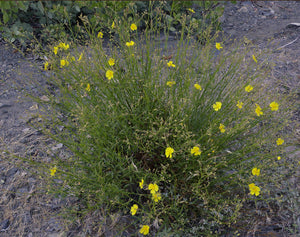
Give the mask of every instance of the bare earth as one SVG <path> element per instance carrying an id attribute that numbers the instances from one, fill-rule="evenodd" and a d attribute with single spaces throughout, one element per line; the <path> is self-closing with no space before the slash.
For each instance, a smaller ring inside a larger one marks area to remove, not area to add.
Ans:
<path id="1" fill-rule="evenodd" d="M 101 232 L 94 227 L 100 224 L 101 220 L 92 222 L 86 219 L 85 223 L 79 223 L 66 227 L 59 215 L 62 208 L 70 202 L 59 198 L 51 198 L 41 192 L 41 180 L 34 174 L 34 170 L 17 159 L 9 159 L 6 153 L 2 152 L 0 156 L 0 237 L 24 236 L 28 237 L 37 236 L 57 237 L 68 236 L 116 236 L 113 230 L 114 223 L 106 223 L 106 227 Z M 270 1 L 266 2 L 239 2 L 235 4 L 230 3 L 226 4 L 224 14 L 221 20 L 226 37 L 243 40 L 245 44 L 252 43 L 260 49 L 268 47 L 268 39 L 275 44 L 273 52 L 273 61 L 276 65 L 272 71 L 272 76 L 277 79 L 283 80 L 288 90 L 299 90 L 300 72 L 300 2 L 294 1 Z M 46 85 L 46 73 L 42 71 L 42 62 L 32 56 L 24 57 L 7 44 L 0 40 L 0 150 L 8 150 L 19 156 L 30 156 L 37 160 L 46 160 L 50 158 L 50 153 L 57 152 L 63 153 L 63 148 L 49 139 L 45 138 L 41 133 L 28 125 L 38 108 L 36 104 L 25 97 L 23 90 L 30 91 L 33 95 L 42 96 L 38 87 L 26 82 L 35 81 Z M 293 190 L 298 195 L 293 200 L 294 210 L 277 210 L 268 216 L 262 215 L 247 226 L 237 225 L 231 229 L 234 233 L 235 228 L 240 231 L 241 236 L 300 236 L 300 230 L 300 185 L 298 176 L 291 179 Z M 295 123 L 299 132 L 299 109 L 295 114 Z M 294 230 L 293 234 L 290 230 L 292 225 L 298 225 Z M 294 159 L 299 159 L 300 154 L 298 152 Z"/>

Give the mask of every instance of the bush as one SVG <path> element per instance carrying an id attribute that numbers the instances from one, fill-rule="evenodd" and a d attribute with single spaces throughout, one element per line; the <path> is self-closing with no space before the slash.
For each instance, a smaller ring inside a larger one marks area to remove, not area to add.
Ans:
<path id="1" fill-rule="evenodd" d="M 213 29 L 217 30 L 221 28 L 218 19 L 222 12 L 222 8 L 218 3 L 190 1 L 185 2 L 167 1 L 162 2 L 156 1 L 152 2 L 138 1 L 133 2 L 125 1 L 23 1 L 19 1 L 13 2 L 5 1 L 0 3 L 0 31 L 2 31 L 2 37 L 7 41 L 11 43 L 20 43 L 23 49 L 28 48 L 36 37 L 43 46 L 53 42 L 68 38 L 68 40 L 78 40 L 81 44 L 90 39 L 86 31 L 94 29 L 105 31 L 109 31 L 108 25 L 110 26 L 115 18 L 124 14 L 124 9 L 129 7 L 133 10 L 126 20 L 131 20 L 134 15 L 143 16 L 140 21 L 140 27 L 145 28 L 147 24 L 155 18 L 154 11 L 147 11 L 148 9 L 158 7 L 164 12 L 164 19 L 160 19 L 159 23 L 162 30 L 167 23 L 172 31 L 177 32 L 181 27 L 179 20 L 182 14 L 186 13 L 193 4 L 199 9 L 187 23 L 194 25 L 195 35 L 202 37 L 202 29 L 198 27 L 206 19 L 207 24 L 212 22 Z M 89 20 L 89 29 L 84 29 L 85 18 Z M 29 49 L 36 48 L 36 44 Z"/>
<path id="2" fill-rule="evenodd" d="M 133 228 L 142 234 L 147 234 L 150 226 L 150 234 L 167 233 L 193 235 L 214 234 L 220 224 L 230 224 L 236 221 L 241 207 L 246 200 L 267 200 L 271 198 L 269 193 L 280 178 L 280 162 L 276 157 L 285 155 L 285 147 L 293 142 L 283 131 L 289 123 L 289 109 L 287 96 L 278 93 L 277 89 L 262 81 L 266 76 L 267 54 L 250 53 L 240 47 L 224 51 L 225 45 L 214 37 L 200 47 L 199 41 L 192 37 L 193 26 L 184 24 L 191 18 L 193 13 L 183 14 L 180 20 L 181 25 L 180 40 L 171 56 L 169 42 L 165 40 L 164 49 L 155 38 L 160 36 L 159 20 L 166 16 L 158 9 L 153 9 L 153 24 L 148 24 L 145 30 L 140 32 L 138 19 L 125 20 L 132 13 L 129 7 L 123 15 L 116 18 L 110 30 L 115 31 L 107 48 L 103 47 L 103 32 L 93 32 L 99 37 L 90 36 L 92 40 L 85 51 L 74 43 L 60 42 L 50 48 L 44 70 L 53 70 L 53 75 L 49 81 L 53 86 L 48 92 L 49 101 L 38 100 L 45 109 L 41 121 L 35 124 L 56 141 L 65 145 L 73 154 L 66 158 L 57 156 L 48 164 L 43 164 L 44 174 L 51 184 L 52 192 L 65 196 L 74 195 L 80 200 L 82 215 L 103 207 L 113 212 L 119 210 L 124 215 L 133 216 L 128 228 Z M 168 37 L 171 24 L 165 31 Z"/>

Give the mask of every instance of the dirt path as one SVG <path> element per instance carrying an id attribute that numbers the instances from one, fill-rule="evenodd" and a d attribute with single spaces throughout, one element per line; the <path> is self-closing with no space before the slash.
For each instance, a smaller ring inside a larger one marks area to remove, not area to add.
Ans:
<path id="1" fill-rule="evenodd" d="M 276 64 L 272 73 L 273 77 L 287 81 L 287 86 L 291 89 L 299 89 L 300 73 L 300 26 L 292 23 L 300 23 L 300 2 L 293 1 L 287 2 L 257 2 L 258 5 L 248 2 L 239 2 L 235 4 L 228 3 L 221 21 L 225 31 L 225 35 L 234 39 L 243 39 L 245 44 L 252 43 L 262 49 L 268 45 L 268 40 L 272 40 L 281 49 L 273 51 L 273 60 Z M 21 169 L 18 165 L 24 165 L 20 162 L 7 160 L 6 154 L 2 153 L 0 157 L 0 237 L 23 236 L 53 236 L 86 236 L 90 229 L 82 230 L 81 226 L 73 226 L 69 231 L 64 227 L 58 215 L 65 202 L 57 198 L 50 198 L 39 194 L 41 182 L 25 168 Z M 29 154 L 37 159 L 48 159 L 48 155 L 40 147 L 46 143 L 52 149 L 61 149 L 50 141 L 45 140 L 39 132 L 32 129 L 27 123 L 37 108 L 34 102 L 25 100 L 21 88 L 32 91 L 34 95 L 39 95 L 39 89 L 34 86 L 29 86 L 26 81 L 32 81 L 45 82 L 45 73 L 31 65 L 42 63 L 30 58 L 24 58 L 5 43 L 0 41 L 0 143 L 0 149 L 8 148 L 16 154 L 24 155 Z M 300 229 L 300 216 L 288 219 L 287 215 L 276 214 L 271 220 L 262 220 L 255 226 L 248 226 L 248 230 L 256 227 L 258 235 L 253 232 L 244 233 L 245 236 L 292 236 L 287 230 L 283 230 L 284 226 L 289 228 L 298 217 L 298 224 Z M 300 192 L 299 180 L 295 179 L 295 187 Z M 295 118 L 299 126 L 299 110 Z M 300 203 L 297 207 L 300 214 Z M 259 229 L 264 229 L 264 235 Z M 108 234 L 104 236 L 112 236 Z"/>

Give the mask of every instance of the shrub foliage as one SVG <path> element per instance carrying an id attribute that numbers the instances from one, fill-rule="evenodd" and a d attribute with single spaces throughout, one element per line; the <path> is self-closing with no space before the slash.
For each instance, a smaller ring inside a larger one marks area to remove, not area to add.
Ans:
<path id="1" fill-rule="evenodd" d="M 63 144 L 72 154 L 66 158 L 55 156 L 50 164 L 44 164 L 44 173 L 51 183 L 52 192 L 66 196 L 74 195 L 80 199 L 83 214 L 104 207 L 112 211 L 119 210 L 125 215 L 131 215 L 133 221 L 130 227 L 144 235 L 161 232 L 171 228 L 174 234 L 202 234 L 214 231 L 219 224 L 230 224 L 236 221 L 244 200 L 268 200 L 270 191 L 279 179 L 280 162 L 276 157 L 285 155 L 285 147 L 293 142 L 283 131 L 289 122 L 290 112 L 287 97 L 263 81 L 267 74 L 266 67 L 268 60 L 267 54 L 254 52 L 242 48 L 230 49 L 213 37 L 204 43 L 192 36 L 194 26 L 184 24 L 192 18 L 193 8 L 179 19 L 182 29 L 172 54 L 168 35 L 172 25 L 168 25 L 165 31 L 167 37 L 163 45 L 155 39 L 161 37 L 158 21 L 167 16 L 157 8 L 153 8 L 154 19 L 144 28 L 139 25 L 144 16 L 127 20 L 134 10 L 129 7 L 117 18 L 101 32 L 95 30 L 89 31 L 91 40 L 87 48 L 78 47 L 75 43 L 59 42 L 49 48 L 47 61 L 43 68 L 54 72 L 49 82 L 53 85 L 48 92 L 49 101 L 38 101 L 45 109 L 41 121 L 35 124 L 55 140 Z M 103 36 L 111 40 L 104 48 Z M 61 179 L 63 186 L 56 181 Z"/>

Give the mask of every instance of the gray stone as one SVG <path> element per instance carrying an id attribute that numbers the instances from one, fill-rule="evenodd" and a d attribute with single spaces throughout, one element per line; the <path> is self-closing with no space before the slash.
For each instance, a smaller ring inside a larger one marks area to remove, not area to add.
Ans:
<path id="1" fill-rule="evenodd" d="M 5 220 L 0 223 L 1 227 L 1 231 L 5 231 L 9 226 L 10 225 L 10 221 L 11 220 L 7 219 Z"/>
<path id="2" fill-rule="evenodd" d="M 14 168 L 16 167 L 12 168 L 11 169 L 7 171 L 6 175 L 9 177 L 16 175 L 15 174 L 18 170 L 18 168 Z"/>
<path id="3" fill-rule="evenodd" d="M 243 13 L 247 13 L 248 12 L 248 8 L 245 6 L 242 7 L 237 11 Z"/>

